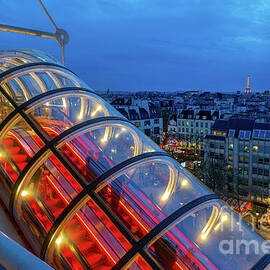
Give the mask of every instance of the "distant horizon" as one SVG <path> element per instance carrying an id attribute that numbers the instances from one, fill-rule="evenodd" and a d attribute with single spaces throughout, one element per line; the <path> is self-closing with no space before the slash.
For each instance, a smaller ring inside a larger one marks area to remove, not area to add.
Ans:
<path id="1" fill-rule="evenodd" d="M 92 89 L 94 90 L 102 92 L 106 92 L 109 89 L 111 93 L 118 92 L 123 92 L 132 93 L 134 94 L 140 92 L 152 92 L 169 93 L 180 93 L 191 92 L 195 92 L 199 89 L 191 90 L 171 90 L 167 91 L 163 90 L 139 90 L 135 91 L 123 90 L 113 90 L 109 88 L 104 90 L 96 89 Z M 245 88 L 244 90 L 236 90 L 236 91 L 230 90 L 199 90 L 199 93 L 207 93 L 205 92 L 216 93 L 233 94 L 237 94 L 237 91 L 239 91 L 240 91 L 240 94 L 244 94 Z M 269 89 L 261 90 L 255 90 L 251 89 L 251 94 L 262 93 L 266 91 L 270 91 L 270 87 Z"/>

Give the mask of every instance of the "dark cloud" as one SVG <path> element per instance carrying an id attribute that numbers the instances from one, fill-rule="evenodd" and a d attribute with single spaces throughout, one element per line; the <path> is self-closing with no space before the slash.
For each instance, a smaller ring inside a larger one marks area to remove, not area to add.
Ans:
<path id="1" fill-rule="evenodd" d="M 199 88 L 207 90 L 237 90 L 245 87 L 245 81 L 248 73 L 252 74 L 251 86 L 259 90 L 269 89 L 270 39 L 269 26 L 269 18 L 270 4 L 268 0 L 228 0 L 224 1 L 214 0 L 113 0 L 102 0 L 80 1 L 68 0 L 62 1 L 44 0 L 44 3 L 59 26 L 68 30 L 71 39 L 66 49 L 67 65 L 77 73 L 92 87 L 98 89 L 104 89 L 109 88 L 117 90 L 153 90 L 157 89 L 166 91 Z M 0 23 L 10 24 L 49 31 L 53 31 L 52 25 L 36 1 L 6 1 L 0 0 L 1 10 Z M 48 40 L 39 38 L 0 32 L 1 49 L 21 47 L 27 47 L 46 51 L 56 57 L 60 58 L 60 50 L 54 40 Z"/>

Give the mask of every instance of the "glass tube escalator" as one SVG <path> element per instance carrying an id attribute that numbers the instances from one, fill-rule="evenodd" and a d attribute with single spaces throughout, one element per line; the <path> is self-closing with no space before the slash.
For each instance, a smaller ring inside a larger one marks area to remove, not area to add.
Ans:
<path id="1" fill-rule="evenodd" d="M 0 195 L 2 199 L 37 255 L 57 269 L 227 269 L 231 269 L 237 265 L 238 269 L 248 269 L 260 265 L 262 261 L 269 260 L 268 255 L 251 248 L 248 255 L 241 250 L 236 254 L 226 255 L 220 249 L 220 244 L 223 239 L 238 240 L 254 240 L 260 245 L 264 242 L 260 236 L 240 220 L 208 189 L 147 137 L 117 111 L 90 89 L 74 74 L 48 56 L 34 51 L 17 51 L 0 52 L 0 63 L 7 63 L 0 70 L 0 173 Z"/>

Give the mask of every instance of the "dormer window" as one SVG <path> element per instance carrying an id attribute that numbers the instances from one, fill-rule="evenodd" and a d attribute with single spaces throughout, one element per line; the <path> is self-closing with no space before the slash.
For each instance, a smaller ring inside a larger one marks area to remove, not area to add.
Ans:
<path id="1" fill-rule="evenodd" d="M 234 129 L 230 129 L 228 133 L 228 137 L 231 138 L 233 138 L 235 134 L 235 130 Z"/>

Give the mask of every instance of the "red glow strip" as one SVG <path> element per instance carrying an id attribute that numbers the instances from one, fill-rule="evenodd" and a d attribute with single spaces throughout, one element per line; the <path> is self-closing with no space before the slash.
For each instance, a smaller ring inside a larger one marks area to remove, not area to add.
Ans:
<path id="1" fill-rule="evenodd" d="M 81 135 L 85 140 L 89 142 L 92 147 L 93 147 L 96 152 L 100 152 L 100 150 L 88 139 L 85 135 Z M 83 142 L 82 137 L 81 139 L 79 135 L 77 138 L 77 140 L 87 149 L 89 149 L 89 147 Z"/>
<path id="2" fill-rule="evenodd" d="M 217 269 L 209 260 L 206 256 L 200 252 L 189 239 L 176 227 L 174 229 L 191 245 L 198 253 L 199 254 L 208 262 L 211 266 L 212 267 L 217 270 Z M 143 193 L 139 192 L 144 199 L 157 211 L 162 217 L 166 218 L 166 216 L 162 214 L 162 212 L 153 205 L 151 201 L 149 201 L 147 197 L 145 197 Z M 200 265 L 202 264 L 198 261 L 192 255 L 191 259 L 194 260 L 196 260 Z M 203 267 L 202 265 L 203 269 L 206 269 Z M 188 251 L 187 251 L 188 253 L 190 252 Z M 167 232 L 170 233 L 172 232 Z M 158 222 L 160 222 L 159 220 Z"/>
<path id="3" fill-rule="evenodd" d="M 57 191 L 62 198 L 64 199 L 68 206 L 69 202 L 65 197 L 61 191 L 59 189 L 53 182 L 49 176 L 46 176 L 46 177 Z"/>
<path id="4" fill-rule="evenodd" d="M 88 141 L 97 152 L 100 152 L 100 148 L 99 150 L 93 143 L 93 142 L 90 141 L 87 137 L 88 136 L 83 135 L 81 136 L 85 138 L 84 139 Z"/>
<path id="5" fill-rule="evenodd" d="M 99 152 L 101 151 L 88 139 L 86 135 L 81 135 L 97 150 Z M 103 154 L 104 157 L 112 167 L 116 165 L 108 158 L 104 155 Z"/>
<path id="6" fill-rule="evenodd" d="M 16 135 L 11 131 L 8 132 L 17 140 L 17 142 L 21 144 L 21 145 L 24 149 L 27 155 L 29 155 L 31 158 L 33 156 L 32 153 L 29 152 L 29 148 L 28 150 L 27 147 L 23 144 L 25 143 L 21 142 L 21 140 L 16 136 L 18 135 Z"/>
<path id="7" fill-rule="evenodd" d="M 200 267 L 203 267 L 203 268 L 200 269 L 205 269 L 201 264 L 198 260 L 196 260 L 183 244 L 180 244 L 173 235 L 172 233 L 168 232 L 167 232 L 170 237 L 174 239 L 171 240 L 176 241 L 177 241 L 179 246 L 180 246 L 183 251 L 184 249 L 184 251 L 189 258 L 194 261 L 194 263 Z M 146 208 L 144 206 L 141 202 L 138 201 L 138 204 L 141 205 L 142 209 L 144 209 L 144 210 L 157 224 L 161 222 L 156 218 L 156 217 L 152 215 L 150 211 Z M 140 192 L 139 192 L 143 198 L 144 197 L 148 202 L 148 199 Z M 156 210 L 156 211 L 160 212 L 161 215 L 164 216 L 164 220 L 166 217 L 160 211 Z M 179 232 L 183 237 L 184 238 L 186 237 Z M 126 187 L 125 189 L 127 190 Z M 131 192 L 130 194 L 132 195 Z M 152 207 L 155 208 L 157 207 Z"/>
<path id="8" fill-rule="evenodd" d="M 113 162 L 108 158 L 104 155 L 103 154 L 104 157 L 112 167 L 115 166 Z"/>
<path id="9" fill-rule="evenodd" d="M 12 179 L 14 178 L 7 172 L 6 168 L 4 168 L 1 164 L 1 166 L 7 175 L 8 175 L 14 184 L 16 181 L 16 179 Z M 17 177 L 16 177 L 17 179 L 18 175 L 14 170 L 12 167 L 11 167 L 13 171 L 13 173 L 15 173 Z M 10 165 L 9 162 L 8 164 Z"/>
<path id="10" fill-rule="evenodd" d="M 184 245 L 177 241 L 175 237 L 174 237 L 172 233 L 168 232 L 168 236 L 169 234 L 171 238 L 174 238 L 174 241 L 177 242 L 178 242 L 178 244 L 181 248 L 191 260 L 193 260 L 196 265 L 204 268 L 199 268 L 201 269 L 205 269 L 197 259 L 192 256 L 193 254 L 189 251 L 187 249 Z M 149 216 L 151 216 L 153 220 L 155 220 L 157 224 L 160 222 L 160 221 L 153 216 L 150 211 L 146 211 L 146 209 L 142 203 L 138 201 L 142 208 L 143 210 L 149 214 Z M 139 224 L 141 224 L 144 229 L 148 232 L 149 232 L 135 216 L 123 205 L 127 210 L 127 211 L 131 213 L 132 216 L 136 219 Z M 128 193 L 132 195 L 134 195 L 129 192 Z M 126 187 L 125 189 L 127 191 L 128 191 Z M 122 203 L 121 200 L 120 203 Z"/>
<path id="11" fill-rule="evenodd" d="M 91 234 L 96 240 L 99 244 L 109 256 L 112 260 L 114 263 L 115 265 L 116 263 L 116 262 L 111 256 L 105 248 L 100 242 L 94 234 L 83 220 L 78 213 L 74 214 L 79 218 L 85 227 Z M 58 192 L 61 197 L 67 202 L 68 205 L 69 203 L 69 201 L 68 201 L 57 187 L 50 178 L 48 175 L 47 177 L 51 183 L 55 188 Z"/>
<path id="12" fill-rule="evenodd" d="M 79 148 L 78 152 L 83 156 L 84 156 L 85 160 L 87 157 L 87 153 L 86 153 L 82 150 L 86 150 L 88 152 L 89 147 L 83 143 L 81 139 L 79 137 L 77 138 L 73 138 L 72 141 L 72 145 L 75 146 L 76 149 L 78 147 Z"/>
<path id="13" fill-rule="evenodd" d="M 134 217 L 134 218 L 137 222 L 138 223 L 139 223 L 144 230 L 148 233 L 150 231 L 146 228 L 145 227 L 136 217 L 123 203 L 120 199 L 120 204 L 122 204 L 122 205 L 126 210 L 126 211 L 130 213 L 130 215 Z"/>
<path id="14" fill-rule="evenodd" d="M 95 239 L 101 247 L 106 253 L 113 262 L 115 265 L 116 263 L 116 262 L 106 249 L 98 239 L 95 235 L 86 224 L 80 216 L 79 216 L 77 212 L 75 215 L 79 218 L 84 225 L 85 227 Z M 67 204 L 69 204 L 69 202 L 58 188 L 53 182 L 49 176 L 46 176 L 47 178 L 53 186 L 57 191 L 62 198 L 64 199 Z M 27 152 L 28 152 L 26 148 L 14 133 L 10 132 L 18 141 Z M 59 134 L 56 131 L 49 127 L 43 127 L 49 129 L 57 134 Z M 68 147 L 70 147 L 72 151 L 74 151 L 70 146 Z M 79 158 L 78 154 L 77 155 Z"/>
<path id="15" fill-rule="evenodd" d="M 79 218 L 85 227 L 95 239 L 101 247 L 107 254 L 113 262 L 115 265 L 116 263 L 116 262 L 106 249 L 98 239 L 95 235 L 90 229 L 80 216 L 79 217 L 78 213 L 74 214 Z"/>
<path id="16" fill-rule="evenodd" d="M 94 237 L 101 247 L 108 255 L 114 263 L 115 265 L 116 263 L 116 262 L 109 253 L 98 239 L 94 234 L 83 220 L 79 214 L 78 213 L 74 214 L 79 218 L 85 227 L 91 234 Z M 67 202 L 68 205 L 69 203 L 69 201 L 68 201 L 57 187 L 50 178 L 49 176 L 46 176 L 58 192 L 61 197 Z"/>
<path id="17" fill-rule="evenodd" d="M 145 208 L 145 205 L 141 203 L 142 202 L 138 200 L 137 197 L 133 196 L 133 194 L 127 189 L 125 185 L 123 185 L 124 189 L 125 189 L 126 193 L 130 194 L 129 195 L 135 202 L 136 203 L 141 206 L 141 208 L 145 210 L 152 219 L 155 220 L 156 224 L 157 223 L 161 222 L 153 215 L 152 214 L 149 210 L 150 209 Z M 142 197 L 144 197 L 146 200 L 146 197 L 138 191 Z"/>
<path id="18" fill-rule="evenodd" d="M 176 264 L 181 270 L 184 270 L 184 268 L 182 268 L 182 267 L 177 261 Z"/>
<path id="19" fill-rule="evenodd" d="M 67 143 L 66 146 L 79 158 L 84 165 L 86 165 L 86 163 L 78 153 Z"/>
<path id="20" fill-rule="evenodd" d="M 156 206 L 152 204 L 152 203 L 143 193 L 139 192 L 141 195 L 160 215 L 165 219 L 166 217 Z M 196 250 L 196 248 L 192 242 L 190 242 L 188 238 L 178 230 L 179 229 L 175 227 L 175 230 Z M 179 243 L 179 244 L 182 248 L 186 250 L 186 254 L 190 254 L 190 253 L 184 245 Z M 200 266 L 201 264 L 200 262 L 195 259 L 197 258 L 191 257 L 191 259 L 197 261 L 197 262 Z M 166 232 L 169 234 L 178 242 L 171 232 Z M 157 221 L 158 224 L 160 221 L 158 219 L 155 218 L 153 219 Z M 205 257 L 202 253 L 201 255 L 204 257 Z M 205 269 L 202 265 L 203 269 Z M 206 257 L 205 259 L 207 260 Z M 192 257 L 192 254 L 191 255 Z"/>
<path id="21" fill-rule="evenodd" d="M 58 132 L 52 128 L 47 126 L 44 126 L 41 128 L 46 129 L 51 131 L 58 136 L 60 133 Z"/>
<path id="22" fill-rule="evenodd" d="M 82 138 L 83 136 L 85 140 L 87 140 L 96 151 L 97 152 L 99 153 L 100 151 L 86 136 L 82 135 Z M 89 147 L 87 147 L 84 143 L 81 138 L 77 138 L 78 141 L 79 139 L 80 143 L 81 143 L 86 146 L 84 147 L 87 149 L 89 149 Z M 94 160 L 98 160 L 98 156 L 92 153 L 92 156 L 96 159 Z"/>
<path id="23" fill-rule="evenodd" d="M 88 141 L 94 148 L 95 150 L 96 148 L 97 152 L 101 152 L 87 137 L 86 135 L 82 135 L 83 138 L 84 136 L 84 139 Z M 103 154 L 104 157 L 107 161 L 112 167 L 115 165 L 113 162 L 104 155 Z M 95 159 L 98 160 L 98 157 L 94 155 Z"/>
<path id="24" fill-rule="evenodd" d="M 148 210 L 148 209 L 144 207 L 144 205 L 140 203 L 139 203 L 141 206 L 143 210 L 144 208 L 144 211 L 148 213 L 148 215 L 152 217 L 152 218 L 157 224 L 161 222 L 157 219 L 157 218 L 152 215 L 150 211 L 145 211 Z M 141 192 L 139 192 L 144 199 L 150 203 L 155 210 L 156 208 L 156 211 L 160 213 L 160 215 L 164 217 L 165 220 L 166 216 L 164 215 L 153 205 L 152 204 Z M 184 245 L 179 243 L 179 244 L 182 248 L 182 249 L 186 250 L 186 255 L 191 254 L 190 256 L 192 256 L 192 255 L 186 248 Z M 188 242 L 189 242 L 189 244 L 193 245 L 193 243 L 188 241 L 188 239 L 179 231 L 179 234 L 182 235 L 183 238 Z M 201 264 L 201 263 L 194 258 L 193 257 L 189 257 L 193 260 L 196 260 L 198 264 L 202 265 Z M 173 236 L 172 233 L 171 236 Z M 176 238 L 174 237 L 173 237 L 174 239 Z M 178 229 L 176 229 L 177 230 L 178 232 Z M 169 232 L 168 233 L 169 235 Z"/>
<path id="25" fill-rule="evenodd" d="M 145 227 L 134 215 L 123 203 L 121 200 L 120 202 L 123 206 L 134 218 L 142 227 L 146 232 L 149 232 Z M 78 216 L 82 221 L 85 225 L 86 227 L 89 231 L 99 243 L 101 246 L 105 251 L 111 258 L 114 261 L 105 248 L 99 241 L 96 237 L 87 226 L 81 218 L 82 217 Z M 161 213 L 143 194 L 141 194 L 152 206 L 163 218 L 166 218 L 166 216 Z M 190 244 L 194 247 L 193 243 L 188 240 L 179 230 L 175 228 L 176 231 Z M 100 152 L 89 139 L 85 136 L 82 136 L 99 152 Z M 82 139 L 78 138 L 76 139 L 87 149 L 89 148 L 83 143 Z M 181 246 L 187 251 L 185 247 L 177 241 L 175 237 L 172 238 L 174 238 L 174 241 L 178 242 L 178 245 Z M 104 155 L 104 156 L 109 163 L 113 166 L 115 165 Z M 200 264 L 194 257 L 191 257 L 192 260 L 195 260 Z M 198 253 L 204 257 L 204 255 L 197 250 Z M 154 220 L 157 220 L 154 216 L 150 215 L 152 216 Z M 168 232 L 168 234 L 171 234 L 171 239 L 172 237 L 172 233 Z M 73 151 L 74 151 L 70 146 L 68 147 Z M 81 156 L 80 158 L 76 152 L 76 156 L 78 156 L 81 160 Z M 216 269 L 211 263 L 209 264 Z M 187 252 L 187 255 L 191 254 L 189 253 L 191 252 Z M 142 208 L 146 210 L 146 208 L 144 207 Z M 149 212 L 149 213 L 151 212 L 147 211 L 145 212 Z M 77 212 L 76 215 L 78 215 Z"/>
<path id="26" fill-rule="evenodd" d="M 70 143 L 66 143 L 67 147 L 69 147 L 72 152 L 86 165 L 86 162 L 80 157 L 76 151 L 74 151 L 74 149 L 68 144 Z M 53 132 L 57 135 L 59 135 L 59 133 L 50 127 L 43 126 L 45 127 L 42 128 L 47 129 Z"/>

